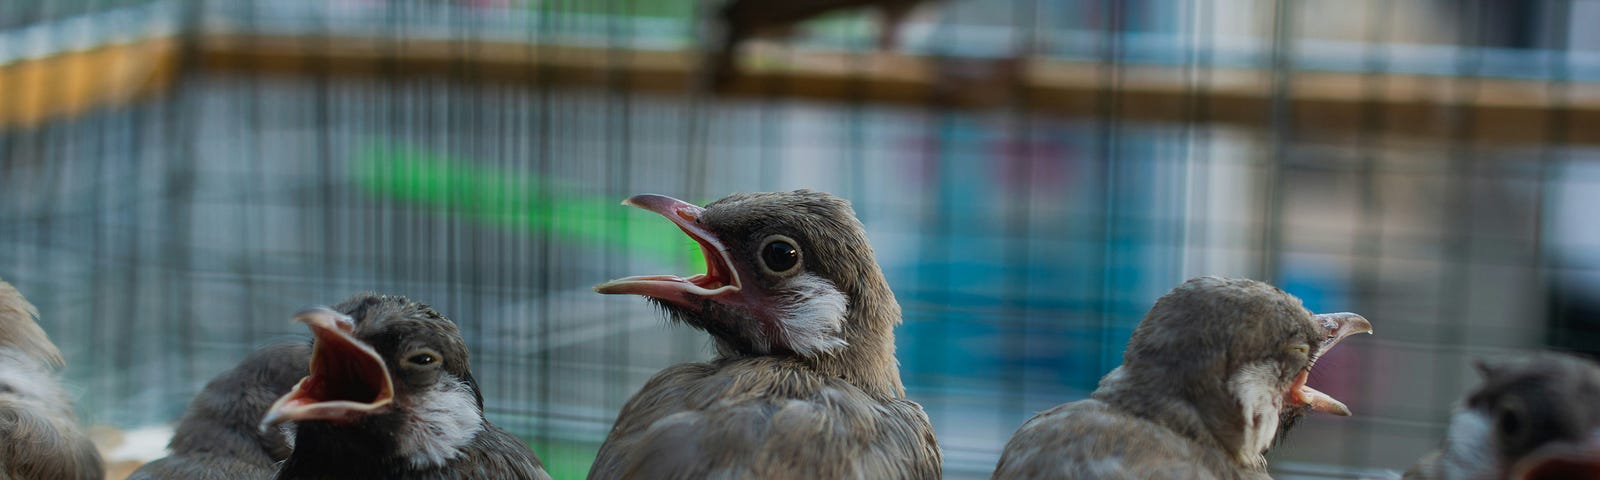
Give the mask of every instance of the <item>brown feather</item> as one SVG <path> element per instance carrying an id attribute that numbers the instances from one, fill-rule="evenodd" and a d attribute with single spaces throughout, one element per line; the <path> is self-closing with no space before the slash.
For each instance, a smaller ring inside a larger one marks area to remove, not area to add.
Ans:
<path id="1" fill-rule="evenodd" d="M 36 322 L 39 315 L 37 308 L 25 299 L 21 293 L 10 284 L 0 278 L 0 348 L 13 348 L 35 358 L 53 368 L 61 368 L 65 366 L 65 362 L 60 352 Z"/>
<path id="2" fill-rule="evenodd" d="M 904 399 L 875 399 L 841 379 L 823 376 L 799 361 L 774 357 L 752 357 L 673 366 L 657 374 L 628 402 L 602 448 L 589 478 L 786 478 L 939 478 L 941 458 L 930 421 L 919 405 Z"/>
<path id="3" fill-rule="evenodd" d="M 38 311 L 10 284 L 0 280 L 0 342 L 0 471 L 9 479 L 97 479 L 105 476 L 99 454 L 79 424 L 68 396 L 58 383 L 54 370 L 64 365 L 61 355 L 36 322 Z"/>

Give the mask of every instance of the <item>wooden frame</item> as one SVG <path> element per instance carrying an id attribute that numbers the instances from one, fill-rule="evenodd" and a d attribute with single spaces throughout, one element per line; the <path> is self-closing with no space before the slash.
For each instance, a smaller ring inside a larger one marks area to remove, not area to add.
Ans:
<path id="1" fill-rule="evenodd" d="M 737 96 L 773 96 L 835 101 L 890 103 L 948 108 L 1008 108 L 1062 116 L 1114 116 L 1119 119 L 1158 122 L 1209 122 L 1261 128 L 1286 118 L 1296 135 L 1380 134 L 1385 136 L 1462 139 L 1480 143 L 1523 144 L 1549 143 L 1600 144 L 1600 128 L 1586 128 L 1600 121 L 1600 84 L 1386 74 L 1295 72 L 1277 77 L 1271 70 L 1124 65 L 1044 59 L 964 60 L 882 53 L 799 52 L 768 45 L 754 45 L 743 58 L 743 74 L 727 94 Z M 694 51 L 616 49 L 516 42 L 378 38 L 353 36 L 288 36 L 211 33 L 198 36 L 194 63 L 185 67 L 257 74 L 316 75 L 425 75 L 462 77 L 482 81 L 615 88 L 671 94 L 691 93 L 698 62 Z M 51 117 L 78 114 L 96 104 L 116 105 L 170 85 L 178 69 L 179 44 L 172 38 L 159 38 L 0 66 L 0 88 L 27 95 L 8 95 L 0 103 L 0 125 L 32 125 Z"/>

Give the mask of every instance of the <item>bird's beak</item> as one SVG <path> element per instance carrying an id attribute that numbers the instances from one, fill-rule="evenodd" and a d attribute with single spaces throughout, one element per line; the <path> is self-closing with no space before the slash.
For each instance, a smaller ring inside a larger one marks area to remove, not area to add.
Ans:
<path id="1" fill-rule="evenodd" d="M 262 430 L 283 422 L 318 421 L 347 422 L 385 408 L 393 401 L 394 391 L 391 377 L 382 358 L 371 346 L 352 336 L 355 324 L 349 317 L 326 308 L 319 307 L 300 312 L 294 318 L 310 327 L 314 338 L 310 373 L 270 407 L 260 423 Z"/>
<path id="2" fill-rule="evenodd" d="M 1548 445 L 1533 452 L 1515 465 L 1509 478 L 1517 480 L 1593 479 L 1600 478 L 1600 430 L 1596 430 L 1586 440 L 1579 442 L 1564 442 Z"/>
<path id="3" fill-rule="evenodd" d="M 1370 334 L 1373 330 L 1370 321 L 1359 315 L 1352 313 L 1315 314 L 1315 320 L 1327 334 L 1327 340 L 1323 342 L 1313 358 L 1319 358 L 1346 337 L 1360 333 Z M 1288 393 L 1289 404 L 1308 406 L 1317 411 L 1348 417 L 1351 413 L 1347 406 L 1333 397 L 1308 386 L 1309 368 L 1297 376 Z"/>
<path id="4" fill-rule="evenodd" d="M 626 277 L 595 286 L 594 291 L 604 294 L 633 294 L 647 296 L 687 308 L 696 308 L 695 298 L 711 298 L 739 292 L 741 288 L 739 276 L 727 247 L 699 221 L 704 208 L 670 197 L 651 194 L 643 194 L 628 198 L 621 204 L 641 208 L 664 216 L 700 245 L 707 264 L 707 273 L 684 278 L 672 275 L 650 275 Z"/>

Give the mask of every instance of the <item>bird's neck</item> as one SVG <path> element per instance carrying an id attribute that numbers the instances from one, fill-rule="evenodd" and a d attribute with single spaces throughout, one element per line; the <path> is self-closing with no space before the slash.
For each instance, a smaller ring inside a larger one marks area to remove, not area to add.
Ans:
<path id="1" fill-rule="evenodd" d="M 375 475 L 379 472 L 389 472 L 394 463 L 388 454 L 394 450 L 395 441 L 392 436 L 380 434 L 384 429 L 362 424 L 336 425 L 323 422 L 305 422 L 296 426 L 293 451 L 280 468 L 276 478 L 281 480 L 296 479 L 342 478 Z"/>
<path id="2" fill-rule="evenodd" d="M 822 374 L 841 378 L 878 398 L 903 398 L 905 393 L 895 355 L 894 328 L 902 322 L 900 306 L 880 274 L 876 284 L 854 295 L 848 312 L 844 337 L 849 344 L 833 354 L 823 355 L 813 360 L 816 369 Z"/>
<path id="3" fill-rule="evenodd" d="M 1128 413 L 1158 424 L 1199 444 L 1208 446 L 1226 455 L 1226 461 L 1246 470 L 1265 471 L 1265 465 L 1239 461 L 1245 442 L 1244 426 L 1238 401 L 1232 398 L 1221 385 L 1185 385 L 1182 380 L 1174 381 L 1171 371 L 1153 372 L 1121 366 L 1107 374 L 1091 397 Z"/>

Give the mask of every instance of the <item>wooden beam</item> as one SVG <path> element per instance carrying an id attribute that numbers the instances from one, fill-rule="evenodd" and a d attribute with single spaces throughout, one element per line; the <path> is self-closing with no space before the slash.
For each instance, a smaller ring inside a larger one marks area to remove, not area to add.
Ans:
<path id="1" fill-rule="evenodd" d="M 758 43 L 742 59 L 742 74 L 727 94 L 735 96 L 779 96 L 834 101 L 889 103 L 960 108 L 1021 108 L 1040 113 L 1073 116 L 1115 115 L 1120 119 L 1157 122 L 1212 122 L 1260 128 L 1272 123 L 1274 79 L 1268 70 L 1232 68 L 1200 70 L 1161 66 L 1111 66 L 1102 63 L 1043 59 L 975 61 L 881 53 L 797 52 Z M 1289 119 L 1298 135 L 1348 134 L 1360 131 L 1405 137 L 1458 138 L 1480 143 L 1567 143 L 1600 144 L 1600 128 L 1584 128 L 1600 119 L 1600 85 L 1587 83 L 1561 85 L 1525 80 L 1297 71 L 1286 78 Z M 266 71 L 295 74 L 448 75 L 491 81 L 603 86 L 673 94 L 688 94 L 698 67 L 693 52 L 528 44 L 519 42 L 231 35 L 208 35 L 201 49 L 205 67 L 253 72 Z"/>
<path id="2" fill-rule="evenodd" d="M 1044 114 L 1074 116 L 1112 115 L 1123 120 L 1181 123 L 1199 121 L 1263 129 L 1271 125 L 1275 86 L 1271 70 L 1236 68 L 1192 69 L 1044 59 L 965 60 L 884 53 L 798 52 L 758 42 L 742 57 L 743 73 L 726 94 L 733 96 L 776 96 L 830 101 L 882 103 L 949 108 L 1017 108 Z M 198 65 L 202 68 L 251 74 L 386 76 L 447 76 L 477 81 L 617 88 L 668 94 L 689 94 L 698 70 L 695 52 L 528 43 L 515 41 L 475 41 L 357 36 L 284 36 L 212 32 L 198 37 Z M 1319 136 L 1367 133 L 1404 138 L 1459 139 L 1484 144 L 1600 143 L 1600 128 L 1585 128 L 1600 120 L 1600 83 L 1558 84 L 1527 80 L 1296 71 L 1286 77 L 1286 113 L 1296 136 Z M 170 85 L 177 71 L 177 39 L 158 38 L 0 66 L 0 88 L 26 94 L 0 96 L 0 125 L 34 124 L 52 117 L 77 114 L 97 104 L 116 104 Z"/>
<path id="3" fill-rule="evenodd" d="M 20 60 L 0 66 L 0 109 L 0 128 L 35 126 L 52 119 L 76 116 L 98 107 L 125 104 L 145 95 L 166 90 L 176 77 L 179 41 L 171 37 L 156 37 L 125 43 L 103 45 L 87 50 L 63 52 L 41 58 Z"/>

